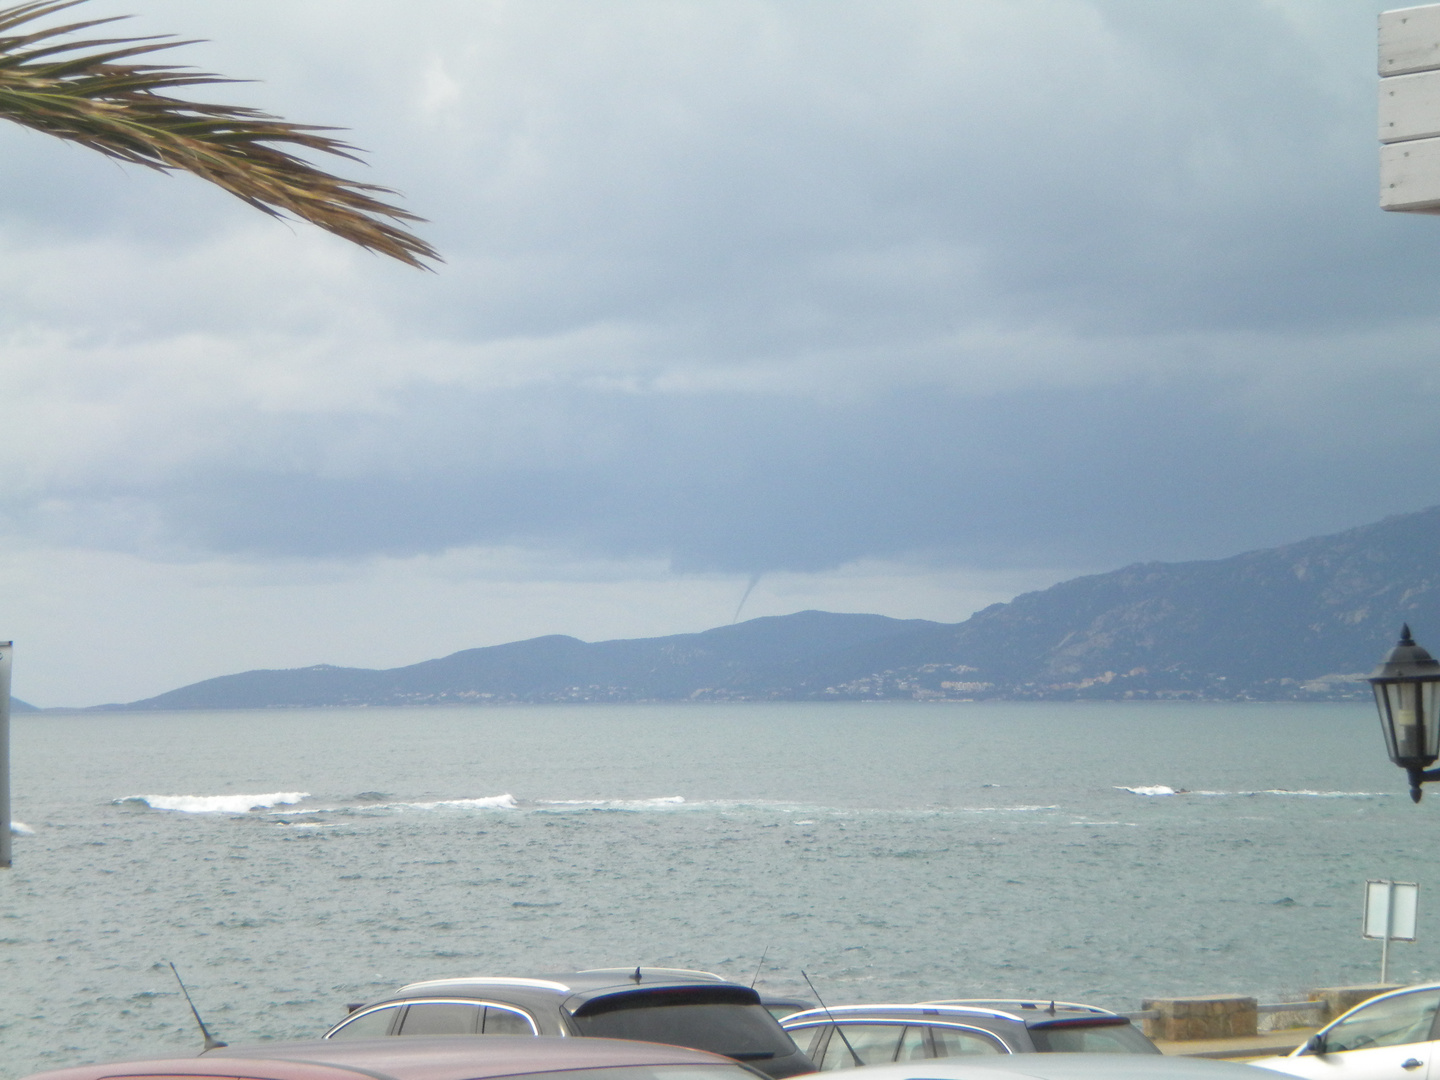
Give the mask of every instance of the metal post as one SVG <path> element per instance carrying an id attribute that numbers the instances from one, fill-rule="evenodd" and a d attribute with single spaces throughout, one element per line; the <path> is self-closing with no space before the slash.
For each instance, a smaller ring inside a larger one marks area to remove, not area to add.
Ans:
<path id="1" fill-rule="evenodd" d="M 0 642 L 0 869 L 10 869 L 12 864 L 12 828 L 10 786 L 10 703 L 11 660 L 13 641 Z"/>
<path id="2" fill-rule="evenodd" d="M 1380 978 L 1380 985 L 1386 985 L 1388 976 L 1388 950 L 1391 938 L 1393 934 L 1394 920 L 1395 883 L 1392 881 L 1386 882 L 1387 891 L 1385 935 L 1382 944 L 1382 952 Z"/>

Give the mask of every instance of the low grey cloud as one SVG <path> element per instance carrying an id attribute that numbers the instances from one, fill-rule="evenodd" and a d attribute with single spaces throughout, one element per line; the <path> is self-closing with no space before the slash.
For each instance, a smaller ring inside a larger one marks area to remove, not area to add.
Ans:
<path id="1" fill-rule="evenodd" d="M 291 444 L 292 460 L 182 466 L 133 484 L 108 475 L 103 483 L 47 486 L 42 498 L 12 503 L 13 520 L 69 544 L 104 535 L 121 549 L 205 551 L 254 556 L 407 555 L 469 545 L 530 545 L 621 558 L 668 558 L 679 571 L 813 571 L 869 557 L 927 556 L 977 566 L 1097 564 L 1156 558 L 1206 557 L 1293 538 L 1294 521 L 1331 529 L 1440 496 L 1436 482 L 1391 469 L 1394 442 L 1264 427 L 1227 401 L 1234 387 L 1212 378 L 1185 383 L 1185 408 L 1176 408 L 1176 383 L 1023 390 L 977 398 L 933 388 L 888 391 L 845 402 L 717 394 L 656 397 L 619 391 L 563 394 L 538 390 L 404 396 L 390 417 L 311 419 L 308 445 Z M 1440 439 L 1422 423 L 1404 453 L 1425 458 L 1440 448 Z"/>

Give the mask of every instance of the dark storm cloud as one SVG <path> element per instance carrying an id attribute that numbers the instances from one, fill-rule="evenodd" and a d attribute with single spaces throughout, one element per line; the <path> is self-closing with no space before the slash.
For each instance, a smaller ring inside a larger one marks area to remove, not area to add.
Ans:
<path id="1" fill-rule="evenodd" d="M 63 542 L 279 556 L 418 552 L 471 544 L 528 543 L 615 555 L 667 555 L 679 569 L 812 569 L 915 552 L 971 564 L 1096 565 L 1139 558 L 1220 555 L 1437 501 L 1440 487 L 1412 475 L 1437 450 L 1429 378 L 1440 269 L 1438 224 L 1375 210 L 1373 8 L 1346 3 L 1146 2 L 615 4 L 598 15 L 571 4 L 436 3 L 399 15 L 378 4 L 327 47 L 318 6 L 255 5 L 245 18 L 275 18 L 292 36 L 268 59 L 221 8 L 208 12 L 206 66 L 270 78 L 260 104 L 288 77 L 285 112 L 358 126 L 386 182 L 404 188 L 451 262 L 433 279 L 347 262 L 297 236 L 294 268 L 276 246 L 207 249 L 251 227 L 244 208 L 177 180 L 128 177 L 109 200 L 78 200 L 75 188 L 108 185 L 113 166 L 91 163 L 51 192 L 41 180 L 70 150 L 0 158 L 0 182 L 27 192 L 2 218 L 42 270 L 10 278 L 26 299 L 0 311 L 0 329 L 64 338 L 46 372 L 74 364 L 52 427 L 36 428 L 26 471 L 5 500 L 15 526 Z M 148 355 L 226 351 L 227 389 L 165 369 L 97 425 L 91 399 L 125 378 L 88 370 L 90 350 L 120 337 L 142 371 Z M 347 70 L 341 45 L 381 34 L 393 52 L 389 74 Z M 99 237 L 130 253 L 98 273 L 88 247 L 74 260 L 45 253 Z M 200 14 L 163 2 L 158 13 L 185 27 Z M 153 231 L 140 223 L 156 198 L 169 201 Z M 283 347 L 294 359 L 244 381 Z M 1406 437 L 1375 437 L 1377 415 Z"/>
<path id="2" fill-rule="evenodd" d="M 114 526 L 117 543 L 139 534 L 199 550 L 263 556 L 404 555 L 478 543 L 566 547 L 618 557 L 669 556 L 678 570 L 818 570 L 863 557 L 898 557 L 918 551 L 979 566 L 1045 565 L 1083 553 L 1101 565 L 1143 559 L 1219 556 L 1248 546 L 1293 540 L 1292 521 L 1320 531 L 1440 498 L 1440 483 L 1386 469 L 1393 452 L 1388 444 L 1323 446 L 1323 439 L 1294 443 L 1253 425 L 1227 403 L 1224 384 L 1190 381 L 1184 409 L 1175 406 L 1175 387 L 1029 390 L 978 400 L 936 390 L 891 391 L 865 401 L 829 405 L 721 396 L 651 401 L 620 393 L 575 399 L 551 420 L 564 436 L 522 438 L 503 469 L 464 459 L 445 467 L 364 456 L 320 470 L 208 472 L 159 484 L 53 493 L 46 507 L 15 508 L 58 539 L 78 539 Z M 534 415 L 542 405 L 522 394 L 491 395 L 481 409 L 466 401 L 412 408 L 432 421 L 446 414 L 458 426 L 488 412 Z M 1438 434 L 1427 432 L 1406 451 L 1427 458 L 1440 450 Z M 383 428 L 366 433 L 365 444 L 390 442 Z"/>

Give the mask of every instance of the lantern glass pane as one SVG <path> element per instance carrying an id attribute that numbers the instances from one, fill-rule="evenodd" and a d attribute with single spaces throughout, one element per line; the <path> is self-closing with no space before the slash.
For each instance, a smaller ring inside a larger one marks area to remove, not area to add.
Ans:
<path id="1" fill-rule="evenodd" d="M 1422 699 L 1422 710 L 1425 725 L 1423 745 L 1423 749 L 1428 761 L 1433 761 L 1440 756 L 1440 683 L 1429 681 L 1420 684 Z"/>
<path id="2" fill-rule="evenodd" d="M 1407 766 L 1427 766 L 1440 756 L 1440 688 L 1436 682 L 1417 680 L 1398 680 L 1375 684 L 1375 692 L 1388 749 L 1392 760 Z"/>
<path id="3" fill-rule="evenodd" d="M 1383 736 L 1385 740 L 1389 757 L 1394 761 L 1398 761 L 1397 751 L 1394 728 L 1391 718 L 1392 713 L 1390 696 L 1388 692 L 1389 686 L 1394 684 L 1383 684 L 1376 681 L 1372 686 L 1381 723 Z"/>

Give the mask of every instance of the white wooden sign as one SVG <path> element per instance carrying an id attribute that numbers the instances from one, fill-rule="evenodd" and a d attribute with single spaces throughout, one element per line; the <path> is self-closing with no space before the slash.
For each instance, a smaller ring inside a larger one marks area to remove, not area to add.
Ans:
<path id="1" fill-rule="evenodd" d="M 1380 75 L 1378 126 L 1380 143 L 1380 208 L 1392 211 L 1440 214 L 1440 3 L 1384 12 L 1380 14 L 1378 70 Z"/>
<path id="2" fill-rule="evenodd" d="M 1440 5 L 1433 4 L 1383 12 L 1379 17 L 1379 74 L 1384 77 L 1429 70 L 1440 69 Z"/>
<path id="3" fill-rule="evenodd" d="M 1365 938 L 1383 940 L 1388 936 L 1389 940 L 1415 941 L 1418 904 L 1418 883 L 1370 880 L 1366 882 L 1365 902 L 1362 933 Z"/>
<path id="4" fill-rule="evenodd" d="M 1380 984 L 1388 983 L 1388 954 L 1391 940 L 1415 942 L 1419 884 L 1381 880 L 1368 880 L 1366 884 L 1364 913 L 1362 919 L 1362 937 L 1382 940 Z"/>

